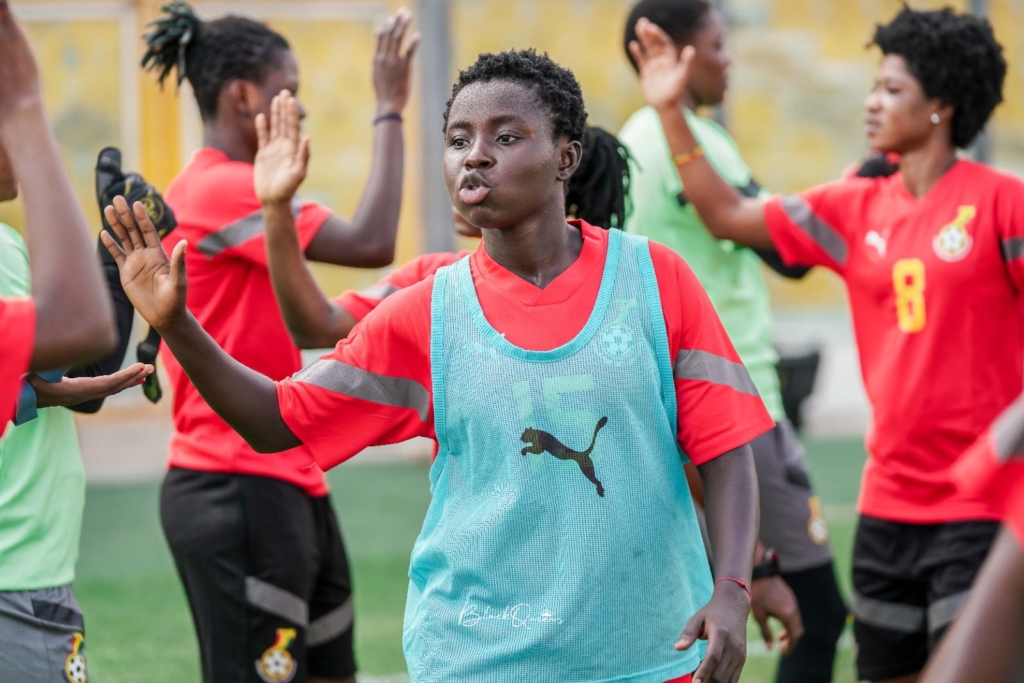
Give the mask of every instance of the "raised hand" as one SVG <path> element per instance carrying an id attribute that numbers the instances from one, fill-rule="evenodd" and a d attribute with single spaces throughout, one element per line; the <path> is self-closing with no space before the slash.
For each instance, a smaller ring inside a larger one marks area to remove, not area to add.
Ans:
<path id="1" fill-rule="evenodd" d="M 8 0 L 0 0 L 0 121 L 26 105 L 37 105 L 41 103 L 41 91 L 37 65 L 29 44 L 20 26 L 14 17 Z"/>
<path id="2" fill-rule="evenodd" d="M 272 100 L 269 123 L 263 113 L 257 116 L 256 122 L 258 150 L 254 163 L 254 184 L 256 195 L 263 204 L 290 203 L 306 175 L 309 156 L 309 137 L 300 135 L 300 118 L 297 100 L 289 91 L 284 90 Z"/>
<path id="3" fill-rule="evenodd" d="M 35 391 L 37 399 L 36 404 L 39 408 L 58 406 L 74 406 L 87 402 L 105 398 L 119 393 L 129 388 L 142 384 L 155 369 L 152 365 L 136 363 L 124 369 L 109 375 L 94 377 L 78 377 L 74 378 L 64 377 L 58 382 L 47 382 L 37 375 L 31 374 L 26 378 Z"/>
<path id="4" fill-rule="evenodd" d="M 373 68 L 373 82 L 378 105 L 377 110 L 378 115 L 402 112 L 408 102 L 411 85 L 411 65 L 414 54 L 421 38 L 418 32 L 409 37 L 407 44 L 403 50 L 403 43 L 412 20 L 412 14 L 407 8 L 401 8 L 396 14 L 389 18 L 376 34 L 376 45 Z"/>
<path id="5" fill-rule="evenodd" d="M 137 202 L 130 209 L 124 197 L 118 196 L 104 210 L 105 217 L 120 241 L 120 246 L 107 231 L 101 232 L 101 239 L 118 266 L 124 291 L 135 308 L 147 322 L 161 332 L 181 319 L 186 310 L 187 282 L 184 261 L 186 242 L 178 242 L 169 260 L 160 242 L 157 231 L 150 219 L 145 207 L 141 202 Z"/>
<path id="6" fill-rule="evenodd" d="M 629 43 L 629 50 L 638 67 L 642 91 L 647 103 L 657 109 L 678 106 L 688 84 L 690 65 L 695 53 L 694 46 L 687 46 L 680 52 L 676 44 L 662 29 L 646 18 L 640 18 L 635 27 L 637 39 Z"/>

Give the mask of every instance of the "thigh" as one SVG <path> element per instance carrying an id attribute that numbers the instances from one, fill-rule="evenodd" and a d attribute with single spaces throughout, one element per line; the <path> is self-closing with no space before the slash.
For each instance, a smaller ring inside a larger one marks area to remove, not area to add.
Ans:
<path id="1" fill-rule="evenodd" d="M 862 516 L 858 523 L 853 552 L 853 591 L 851 606 L 855 618 L 854 630 L 858 645 L 857 666 L 859 679 L 877 681 L 897 678 L 918 672 L 923 668 L 928 656 L 927 610 L 927 584 L 915 573 L 918 560 L 926 543 L 923 535 L 927 533 L 927 527 L 897 523 Z"/>
<path id="2" fill-rule="evenodd" d="M 829 562 L 831 557 L 828 535 L 819 500 L 813 492 L 803 450 L 789 422 L 782 419 L 774 429 L 756 438 L 751 444 L 754 455 L 760 495 L 761 540 L 778 553 L 780 570 L 784 572 L 795 572 L 821 566 Z"/>
<path id="3" fill-rule="evenodd" d="M 21 683 L 86 683 L 87 673 L 84 644 L 84 621 L 70 586 L 30 591 L 0 592 L 0 680 L 9 680 Z"/>
<path id="4" fill-rule="evenodd" d="M 355 675 L 356 667 L 353 648 L 354 608 L 349 564 L 339 525 L 328 497 L 314 500 L 317 522 L 317 532 L 321 559 L 320 568 L 310 605 L 310 624 L 307 637 L 310 677 L 329 679 L 346 679 Z"/>
<path id="5" fill-rule="evenodd" d="M 985 560 L 1001 525 L 993 521 L 966 521 L 948 523 L 941 526 L 922 560 L 922 565 L 929 578 L 928 593 L 928 624 L 930 647 L 934 649 L 953 620 L 966 598 L 978 572 Z"/>

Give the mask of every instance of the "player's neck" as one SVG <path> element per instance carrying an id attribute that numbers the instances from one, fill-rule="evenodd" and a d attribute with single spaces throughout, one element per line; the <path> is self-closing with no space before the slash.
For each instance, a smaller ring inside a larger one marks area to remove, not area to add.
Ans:
<path id="1" fill-rule="evenodd" d="M 914 197 L 919 199 L 925 196 L 957 160 L 956 149 L 950 144 L 944 140 L 933 138 L 917 149 L 902 154 L 900 158 L 900 169 L 902 180 L 908 192 Z"/>
<path id="2" fill-rule="evenodd" d="M 203 136 L 203 146 L 219 150 L 225 154 L 231 161 L 242 161 L 250 164 L 254 162 L 256 150 L 251 143 L 235 125 L 226 125 L 217 121 L 204 123 Z"/>
<path id="3" fill-rule="evenodd" d="M 484 248 L 494 261 L 517 276 L 542 289 L 549 284 L 576 261 L 582 249 L 582 232 L 566 224 L 563 210 L 551 212 L 545 212 L 531 217 L 516 225 L 500 229 L 483 230 Z"/>

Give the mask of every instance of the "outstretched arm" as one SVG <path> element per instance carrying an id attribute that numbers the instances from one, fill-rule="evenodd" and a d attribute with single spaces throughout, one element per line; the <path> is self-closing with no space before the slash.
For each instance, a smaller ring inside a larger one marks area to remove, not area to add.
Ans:
<path id="1" fill-rule="evenodd" d="M 690 64 L 695 52 L 691 45 L 680 52 L 670 37 L 660 27 L 642 17 L 636 25 L 637 40 L 630 43 L 629 48 L 639 68 L 641 84 L 646 101 L 658 112 L 671 153 L 674 159 L 688 199 L 692 202 L 709 231 L 718 239 L 728 239 L 749 247 L 770 247 L 772 243 L 765 223 L 761 200 L 744 197 L 720 177 L 704 156 L 685 119 L 681 98 L 687 84 Z"/>
<path id="2" fill-rule="evenodd" d="M 411 12 L 403 8 L 386 22 L 377 35 L 373 69 L 373 78 L 377 101 L 377 117 L 394 115 L 375 124 L 373 159 L 368 180 L 358 207 L 350 221 L 334 215 L 325 222 L 307 248 L 306 256 L 313 261 L 359 267 L 382 267 L 390 264 L 393 260 L 403 188 L 404 164 L 404 140 L 400 116 L 408 101 L 410 88 L 411 62 L 420 39 L 419 33 L 413 34 L 403 50 L 403 43 L 412 18 Z M 272 249 L 271 236 L 268 232 L 268 248 Z"/>
<path id="3" fill-rule="evenodd" d="M 327 298 L 316 282 L 303 255 L 291 206 L 292 199 L 305 177 L 309 155 L 309 138 L 300 136 L 300 121 L 297 100 L 287 91 L 283 91 L 272 101 L 270 121 L 261 114 L 256 121 L 259 149 L 254 162 L 254 188 L 263 206 L 268 266 L 275 294 L 291 337 L 298 348 L 324 348 L 333 346 L 348 333 L 357 321 L 343 308 Z"/>
<path id="4" fill-rule="evenodd" d="M 15 177 L 18 181 L 25 209 L 27 240 L 33 277 L 32 294 L 36 308 L 36 333 L 30 368 L 34 370 L 46 370 L 90 361 L 111 351 L 116 342 L 111 304 L 96 261 L 84 217 L 76 202 L 44 111 L 37 68 L 31 49 L 6 0 L 0 0 L 0 134 Z"/>
<path id="5" fill-rule="evenodd" d="M 100 237 L 118 265 L 124 290 L 135 307 L 147 322 L 157 329 L 204 400 L 258 452 L 276 452 L 296 447 L 301 443 L 283 422 L 279 409 L 275 382 L 234 360 L 218 346 L 186 309 L 187 282 L 184 261 L 186 242 L 179 242 L 169 260 L 162 246 L 157 233 L 141 201 L 129 208 L 123 197 L 116 197 L 113 205 L 105 208 L 106 218 L 124 247 L 119 246 L 107 232 Z"/>

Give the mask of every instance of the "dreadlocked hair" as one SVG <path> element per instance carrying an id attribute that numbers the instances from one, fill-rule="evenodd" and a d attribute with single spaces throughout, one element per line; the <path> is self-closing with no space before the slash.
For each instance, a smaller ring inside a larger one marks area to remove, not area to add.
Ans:
<path id="1" fill-rule="evenodd" d="M 921 86 L 927 96 L 936 98 L 953 107 L 952 142 L 958 148 L 967 147 L 982 130 L 996 107 L 1003 99 L 1002 90 L 1007 68 L 1002 46 L 997 42 L 987 19 L 968 14 L 958 14 L 949 8 L 935 11 L 917 11 L 905 6 L 888 25 L 877 26 L 872 42 L 879 47 L 884 55 L 899 55 L 906 61 L 908 69 Z"/>
<path id="2" fill-rule="evenodd" d="M 447 131 L 449 115 L 454 100 L 464 88 L 474 83 L 501 80 L 517 82 L 529 87 L 537 96 L 542 105 L 547 109 L 553 120 L 555 139 L 565 135 L 572 141 L 581 141 L 586 128 L 587 114 L 580 86 L 573 73 L 550 59 L 547 54 L 540 55 L 533 49 L 481 54 L 473 65 L 460 72 L 445 110 L 443 132 Z"/>
<path id="3" fill-rule="evenodd" d="M 626 147 L 613 135 L 599 127 L 588 126 L 583 137 L 583 153 L 579 166 L 568 184 L 566 196 L 566 215 L 599 227 L 622 229 L 632 209 L 629 193 L 630 183 L 630 155 Z"/>
<path id="4" fill-rule="evenodd" d="M 162 85 L 172 70 L 176 71 L 176 85 L 187 79 L 192 87 L 203 121 L 215 117 L 220 90 L 227 81 L 237 79 L 260 83 L 281 53 L 291 49 L 286 39 L 262 23 L 233 14 L 213 21 L 201 21 L 189 3 L 178 0 L 161 6 L 164 15 L 149 24 L 150 30 L 143 36 L 147 48 L 140 65 L 146 70 L 157 73 L 158 82 Z"/>

